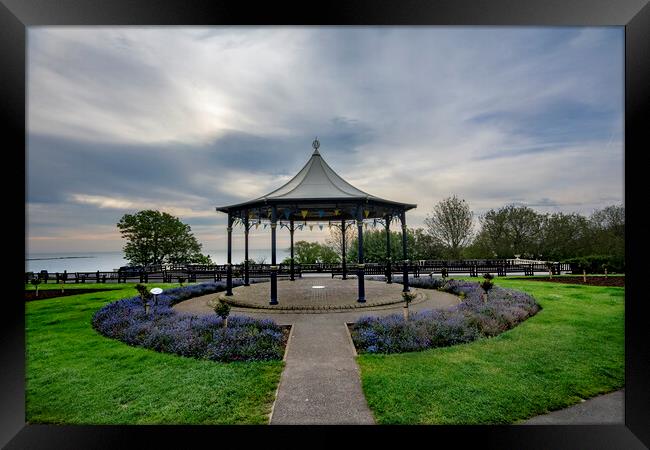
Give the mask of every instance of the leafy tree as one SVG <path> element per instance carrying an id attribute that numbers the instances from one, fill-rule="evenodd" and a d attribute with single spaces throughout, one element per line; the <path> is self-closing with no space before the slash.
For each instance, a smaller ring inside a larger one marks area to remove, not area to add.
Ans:
<path id="1" fill-rule="evenodd" d="M 298 264 L 334 263 L 339 262 L 340 258 L 336 252 L 326 245 L 316 242 L 298 241 L 294 243 L 294 262 Z M 282 264 L 289 264 L 291 259 L 286 257 Z"/>
<path id="2" fill-rule="evenodd" d="M 472 220 L 472 213 L 466 201 L 454 195 L 441 201 L 434 206 L 432 214 L 424 220 L 428 233 L 437 242 L 444 246 L 447 251 L 448 256 L 455 259 L 460 258 L 462 248 L 471 242 L 473 225 Z"/>
<path id="3" fill-rule="evenodd" d="M 508 211 L 503 208 L 499 210 L 491 209 L 480 217 L 481 230 L 475 240 L 475 246 L 482 252 L 484 257 L 491 258 L 508 258 L 514 255 L 508 232 Z"/>
<path id="4" fill-rule="evenodd" d="M 125 214 L 116 225 L 127 242 L 123 249 L 127 260 L 133 265 L 154 265 L 168 263 L 181 264 L 209 261 L 209 256 L 205 256 L 200 253 L 202 245 L 196 239 L 191 232 L 190 226 L 182 223 L 179 219 L 167 213 L 153 210 L 144 210 L 134 214 Z"/>
<path id="5" fill-rule="evenodd" d="M 480 219 L 482 228 L 476 240 L 484 249 L 488 257 L 501 258 L 512 258 L 516 253 L 525 257 L 534 257 L 539 255 L 542 241 L 542 228 L 543 216 L 526 206 L 507 205 L 497 210 L 488 210 Z"/>
<path id="6" fill-rule="evenodd" d="M 223 327 L 227 329 L 227 323 L 231 308 L 229 304 L 225 303 L 223 300 L 219 300 L 219 302 L 215 305 L 214 310 L 217 316 L 219 316 L 223 321 Z"/>
<path id="7" fill-rule="evenodd" d="M 370 263 L 386 262 L 386 229 L 380 230 L 364 230 L 363 235 L 363 239 L 364 261 Z M 402 232 L 391 231 L 391 257 L 393 261 L 398 261 L 403 259 L 402 237 Z M 414 259 L 415 239 L 415 233 L 411 230 L 407 230 L 407 259 Z M 349 254 L 347 256 L 348 261 L 353 262 L 358 261 L 358 240 L 355 235 Z"/>
<path id="8" fill-rule="evenodd" d="M 590 227 L 587 218 L 579 214 L 570 214 L 559 213 L 546 216 L 543 219 L 541 252 L 546 260 L 556 261 L 560 261 L 564 259 L 586 254 L 589 250 L 590 240 Z"/>
<path id="9" fill-rule="evenodd" d="M 507 228 L 508 238 L 511 243 L 513 256 L 517 254 L 529 257 L 534 257 L 540 254 L 539 249 L 539 245 L 541 241 L 542 217 L 540 214 L 528 207 L 524 206 L 519 207 L 512 205 L 505 206 L 508 215 Z"/>
<path id="10" fill-rule="evenodd" d="M 415 229 L 407 229 L 407 237 L 412 234 L 414 243 L 413 246 L 412 251 L 409 251 L 410 259 L 419 260 L 444 259 L 447 255 L 445 247 L 436 240 L 422 228 Z M 400 234 L 400 240 L 401 238 L 401 232 Z"/>
<path id="11" fill-rule="evenodd" d="M 612 205 L 596 211 L 590 216 L 589 222 L 591 227 L 591 241 L 592 247 L 590 253 L 614 256 L 623 261 L 625 252 L 625 208 L 621 205 Z"/>

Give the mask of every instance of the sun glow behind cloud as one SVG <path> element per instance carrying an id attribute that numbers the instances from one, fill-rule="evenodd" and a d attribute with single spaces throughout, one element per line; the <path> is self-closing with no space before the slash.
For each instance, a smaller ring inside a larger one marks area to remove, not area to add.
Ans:
<path id="1" fill-rule="evenodd" d="M 60 249 L 122 248 L 115 224 L 124 213 L 146 208 L 164 209 L 188 222 L 206 248 L 225 248 L 224 217 L 213 208 L 262 196 L 290 179 L 310 157 L 310 141 L 318 134 L 324 159 L 344 178 L 361 189 L 384 198 L 419 204 L 409 215 L 409 223 L 418 227 L 435 202 L 454 193 L 466 199 L 477 214 L 513 202 L 530 205 L 542 211 L 589 212 L 623 200 L 623 28 L 299 27 L 133 28 L 35 27 L 28 31 L 28 239 L 36 251 L 46 239 L 49 250 Z M 268 248 L 268 235 L 260 232 L 251 245 Z M 76 245 L 72 235 L 92 236 L 95 229 L 97 246 L 88 238 Z M 322 240 L 327 233 L 316 230 L 300 237 Z"/>

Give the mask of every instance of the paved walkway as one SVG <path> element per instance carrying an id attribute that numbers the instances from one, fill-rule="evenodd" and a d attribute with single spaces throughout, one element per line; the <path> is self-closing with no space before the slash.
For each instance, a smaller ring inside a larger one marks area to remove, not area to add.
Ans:
<path id="1" fill-rule="evenodd" d="M 361 387 L 360 374 L 355 358 L 355 352 L 345 322 L 353 322 L 363 315 L 384 315 L 402 313 L 402 304 L 337 312 L 299 313 L 284 311 L 258 310 L 233 307 L 232 314 L 261 318 L 270 318 L 280 325 L 292 324 L 292 332 L 287 349 L 286 364 L 282 374 L 276 400 L 270 420 L 270 424 L 375 424 Z M 457 304 L 460 300 L 453 295 L 431 290 L 419 290 L 426 297 L 409 308 L 413 311 L 436 308 L 447 308 Z M 215 314 L 208 302 L 214 298 L 213 294 L 184 301 L 174 307 L 177 311 L 198 314 Z"/>
<path id="2" fill-rule="evenodd" d="M 525 425 L 576 425 L 599 424 L 624 424 L 624 389 L 595 397 L 584 401 L 580 403 L 564 409 L 535 417 L 521 423 Z"/>
<path id="3" fill-rule="evenodd" d="M 333 308 L 346 308 L 359 306 L 358 300 L 358 281 L 354 279 L 336 279 L 311 277 L 292 280 L 278 280 L 277 287 L 279 305 L 270 307 L 270 283 L 259 283 L 233 288 L 233 296 L 225 296 L 224 292 L 219 296 L 229 303 L 239 306 L 262 307 L 268 309 L 300 309 L 329 307 Z M 402 285 L 397 283 L 388 284 L 384 282 L 367 280 L 366 285 L 366 296 L 367 300 L 364 306 L 402 302 Z"/>

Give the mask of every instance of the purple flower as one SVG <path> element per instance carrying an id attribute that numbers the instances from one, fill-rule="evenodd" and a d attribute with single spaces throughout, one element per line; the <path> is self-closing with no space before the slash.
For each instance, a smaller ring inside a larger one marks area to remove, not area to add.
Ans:
<path id="1" fill-rule="evenodd" d="M 196 316 L 178 313 L 171 308 L 174 304 L 189 298 L 225 290 L 225 282 L 212 282 L 169 289 L 158 296 L 156 305 L 150 308 L 149 314 L 145 314 L 139 296 L 125 298 L 104 306 L 93 315 L 92 326 L 103 335 L 120 340 L 130 345 L 139 346 L 162 352 L 174 353 L 183 356 L 224 361 L 278 360 L 282 358 L 284 351 L 284 341 L 282 328 L 269 319 L 261 320 L 246 317 L 230 316 L 227 328 L 223 328 L 223 320 L 215 315 L 205 316 Z M 243 281 L 239 280 L 234 285 L 241 285 Z"/>
<path id="2" fill-rule="evenodd" d="M 383 317 L 365 316 L 359 319 L 352 328 L 351 335 L 356 346 L 361 352 L 374 353 L 391 353 L 413 351 L 466 343 L 482 337 L 494 336 L 510 329 L 538 312 L 541 308 L 531 296 L 525 293 L 494 286 L 490 293 L 489 302 L 484 302 L 481 288 L 477 282 L 454 280 L 443 280 L 435 278 L 413 278 L 408 281 L 414 287 L 437 289 L 463 297 L 463 301 L 451 310 L 429 310 L 413 313 L 406 322 L 401 315 L 391 315 Z M 401 282 L 400 278 L 396 277 L 396 282 Z"/>

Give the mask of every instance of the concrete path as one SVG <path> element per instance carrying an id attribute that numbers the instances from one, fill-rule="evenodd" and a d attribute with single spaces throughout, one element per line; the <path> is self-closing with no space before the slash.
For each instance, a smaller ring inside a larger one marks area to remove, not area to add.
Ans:
<path id="1" fill-rule="evenodd" d="M 354 358 L 354 350 L 345 323 L 341 321 L 333 321 L 324 314 L 312 315 L 311 321 L 300 321 L 293 324 L 291 340 L 287 352 L 286 365 L 282 375 L 270 422 L 272 424 L 374 424 L 374 418 L 367 404 L 361 386 L 359 369 Z"/>
<path id="2" fill-rule="evenodd" d="M 576 425 L 599 424 L 624 424 L 624 389 L 592 398 L 567 408 L 538 416 L 521 423 L 525 425 Z"/>

